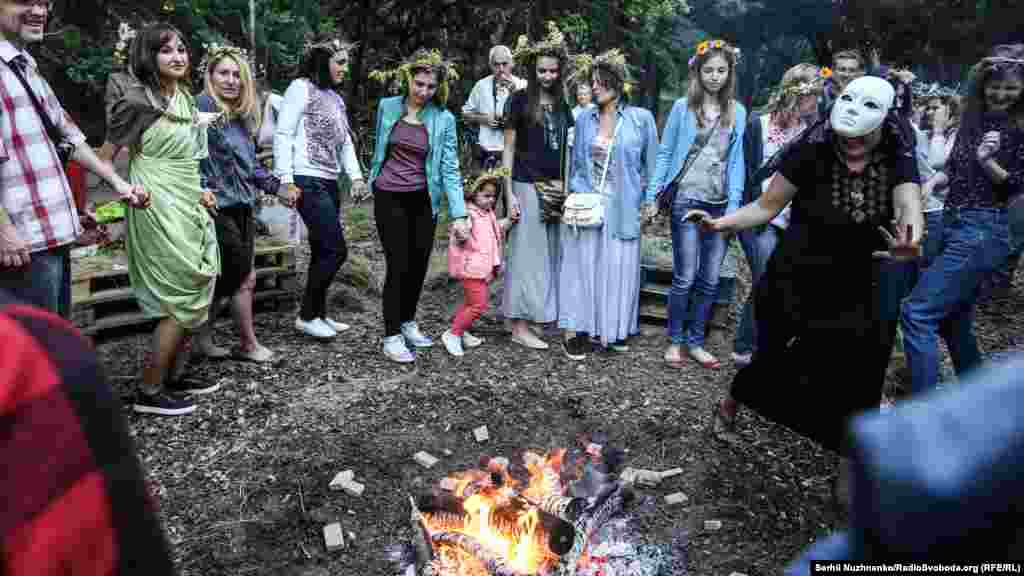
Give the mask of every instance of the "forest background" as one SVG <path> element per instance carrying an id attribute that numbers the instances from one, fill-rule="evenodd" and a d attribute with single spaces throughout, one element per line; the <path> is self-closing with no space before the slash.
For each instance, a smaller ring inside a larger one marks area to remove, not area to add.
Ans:
<path id="1" fill-rule="evenodd" d="M 979 59 L 993 43 L 1020 41 L 1019 0 L 479 0 L 470 2 L 462 0 L 56 0 L 45 43 L 33 51 L 66 107 L 97 146 L 105 131 L 102 98 L 107 77 L 116 67 L 113 56 L 121 22 L 139 28 L 152 21 L 169 20 L 186 34 L 196 63 L 209 42 L 228 42 L 252 49 L 271 86 L 280 92 L 292 80 L 308 34 L 333 31 L 358 44 L 351 54 L 351 74 L 344 91 L 354 126 L 361 136 L 368 135 L 368 115 L 388 89 L 367 78 L 371 70 L 388 67 L 420 46 L 438 48 L 459 65 L 460 79 L 453 88 L 450 106 L 457 115 L 474 82 L 488 74 L 487 53 L 492 44 L 514 45 L 520 33 L 535 39 L 544 35 L 546 20 L 555 21 L 567 36 L 574 52 L 596 52 L 619 46 L 627 51 L 636 85 L 632 102 L 663 115 L 673 99 L 686 92 L 686 63 L 699 41 L 720 37 L 742 48 L 743 57 L 739 70 L 739 97 L 748 107 L 763 104 L 787 67 L 802 61 L 829 65 L 833 51 L 850 47 L 879 48 L 884 63 L 911 68 L 924 81 L 955 85 L 963 80 L 968 66 Z"/>

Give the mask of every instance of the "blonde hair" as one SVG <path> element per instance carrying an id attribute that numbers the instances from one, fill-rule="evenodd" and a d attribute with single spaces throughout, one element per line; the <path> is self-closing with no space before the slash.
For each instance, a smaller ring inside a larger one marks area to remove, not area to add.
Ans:
<path id="1" fill-rule="evenodd" d="M 803 96 L 820 94 L 823 88 L 823 83 L 819 68 L 813 64 L 801 63 L 790 68 L 783 75 L 780 88 L 772 97 L 765 110 L 769 115 L 773 124 L 783 127 L 788 127 L 798 114 L 799 102 Z"/>
<path id="2" fill-rule="evenodd" d="M 239 58 L 229 51 L 213 56 L 207 64 L 204 76 L 205 90 L 221 111 L 224 111 L 229 119 L 240 118 L 249 130 L 255 134 L 261 124 L 262 107 L 260 100 L 257 95 L 255 83 L 250 66 L 244 58 Z M 218 65 L 225 59 L 229 59 L 239 67 L 241 84 L 238 100 L 233 104 L 223 100 L 213 84 L 212 77 Z"/>
<path id="3" fill-rule="evenodd" d="M 687 94 L 687 104 L 690 110 L 694 111 L 699 127 L 704 128 L 704 117 L 699 112 L 707 95 L 702 83 L 700 71 L 704 64 L 710 59 L 716 56 L 722 57 L 726 62 L 729 68 L 728 80 L 717 95 L 721 110 L 721 127 L 732 127 L 735 121 L 736 65 L 736 55 L 732 47 L 724 43 L 722 47 L 709 47 L 703 54 L 699 53 L 693 58 L 693 63 L 690 67 L 690 76 Z"/>

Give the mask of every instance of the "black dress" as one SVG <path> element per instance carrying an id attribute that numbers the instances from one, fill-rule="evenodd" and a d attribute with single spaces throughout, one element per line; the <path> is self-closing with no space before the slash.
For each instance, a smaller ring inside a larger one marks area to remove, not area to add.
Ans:
<path id="1" fill-rule="evenodd" d="M 892 191 L 899 184 L 920 182 L 914 157 L 900 147 L 895 137 L 885 139 L 873 153 L 867 168 L 859 175 L 851 174 L 838 156 L 830 130 L 819 141 L 803 143 L 786 152 L 778 171 L 798 189 L 792 203 L 792 221 L 771 259 L 754 295 L 759 346 L 753 362 L 738 373 L 732 384 L 733 398 L 769 419 L 790 428 L 831 450 L 842 451 L 841 442 L 848 418 L 858 412 L 878 407 L 896 328 L 896 319 L 880 320 L 879 262 L 872 256 L 873 251 L 887 249 L 878 227 L 892 221 Z"/>

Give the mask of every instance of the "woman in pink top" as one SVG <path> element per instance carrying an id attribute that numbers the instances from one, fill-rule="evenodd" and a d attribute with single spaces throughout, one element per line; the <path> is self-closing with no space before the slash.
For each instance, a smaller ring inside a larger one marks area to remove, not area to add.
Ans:
<path id="1" fill-rule="evenodd" d="M 499 184 L 511 174 L 506 167 L 482 173 L 473 183 L 472 187 L 466 191 L 467 209 L 471 223 L 471 232 L 467 239 L 460 243 L 453 235 L 448 252 L 449 275 L 453 278 L 461 279 L 464 290 L 464 301 L 453 318 L 452 328 L 444 333 L 442 340 L 448 352 L 454 356 L 462 356 L 464 347 L 472 348 L 480 345 L 483 341 L 468 332 L 469 328 L 489 307 L 489 284 L 494 278 L 502 263 L 502 249 L 504 234 L 516 219 L 497 220 L 494 210 Z"/>

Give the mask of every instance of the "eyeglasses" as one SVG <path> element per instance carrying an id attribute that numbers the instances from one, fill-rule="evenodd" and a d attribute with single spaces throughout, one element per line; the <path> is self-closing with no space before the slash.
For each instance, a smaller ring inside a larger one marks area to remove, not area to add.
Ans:
<path id="1" fill-rule="evenodd" d="M 39 7 L 43 8 L 47 11 L 52 11 L 54 7 L 54 0 L 13 0 L 13 4 L 22 9 L 30 9 L 35 7 Z"/>

